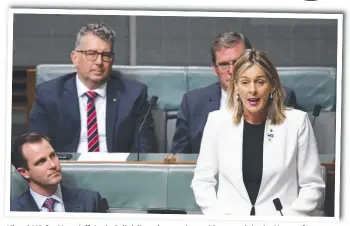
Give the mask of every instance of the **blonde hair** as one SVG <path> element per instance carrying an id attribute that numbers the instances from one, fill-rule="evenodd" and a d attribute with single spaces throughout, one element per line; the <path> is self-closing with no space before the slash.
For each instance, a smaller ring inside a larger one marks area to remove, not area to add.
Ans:
<path id="1" fill-rule="evenodd" d="M 246 49 L 242 54 L 237 61 L 234 68 L 234 72 L 230 82 L 228 90 L 229 98 L 229 106 L 233 111 L 233 120 L 236 124 L 240 123 L 242 117 L 244 112 L 243 107 L 242 101 L 237 97 L 236 90 L 238 79 L 247 69 L 253 66 L 258 66 L 264 73 L 268 79 L 271 86 L 276 89 L 272 92 L 272 99 L 268 103 L 268 117 L 271 121 L 271 124 L 276 125 L 282 124 L 286 118 L 285 113 L 284 98 L 284 94 L 276 67 L 275 67 L 264 52 L 258 50 L 252 49 Z"/>

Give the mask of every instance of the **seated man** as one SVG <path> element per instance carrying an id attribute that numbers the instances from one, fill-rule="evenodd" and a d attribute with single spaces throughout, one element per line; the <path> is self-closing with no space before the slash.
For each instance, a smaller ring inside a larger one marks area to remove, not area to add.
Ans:
<path id="1" fill-rule="evenodd" d="M 17 171 L 28 183 L 29 189 L 21 195 L 11 200 L 10 211 L 55 212 L 106 212 L 108 207 L 103 204 L 100 194 L 96 192 L 78 188 L 69 188 L 59 185 L 62 179 L 60 163 L 56 155 L 54 150 L 51 146 L 47 137 L 34 133 L 28 133 L 21 136 L 14 141 L 12 146 L 11 161 Z"/>
<path id="2" fill-rule="evenodd" d="M 172 149 L 172 153 L 199 153 L 202 136 L 205 124 L 206 124 L 208 114 L 215 110 L 226 108 L 228 99 L 227 94 L 227 87 L 233 73 L 233 68 L 235 62 L 245 49 L 251 49 L 252 47 L 247 37 L 240 33 L 234 32 L 227 32 L 218 35 L 212 44 L 211 50 L 212 66 L 220 82 L 218 82 L 203 88 L 192 90 L 184 94 L 177 117 L 176 128 L 173 139 Z M 297 105 L 295 93 L 287 87 L 283 86 L 285 97 L 284 104 L 295 108 Z"/>
<path id="3" fill-rule="evenodd" d="M 147 117 L 140 133 L 138 131 L 148 109 L 147 94 L 147 86 L 139 82 L 125 77 L 117 72 L 111 72 L 114 59 L 113 46 L 116 33 L 104 23 L 98 24 L 89 24 L 82 27 L 78 33 L 74 49 L 71 54 L 72 61 L 78 72 L 65 75 L 38 85 L 36 89 L 36 100 L 29 117 L 29 132 L 36 132 L 49 137 L 53 148 L 58 152 L 138 152 L 157 152 L 157 146 L 154 131 L 153 119 L 150 113 Z"/>

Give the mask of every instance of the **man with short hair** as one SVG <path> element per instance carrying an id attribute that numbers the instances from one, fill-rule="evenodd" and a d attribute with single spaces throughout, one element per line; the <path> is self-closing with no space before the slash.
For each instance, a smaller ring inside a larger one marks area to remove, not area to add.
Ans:
<path id="1" fill-rule="evenodd" d="M 211 52 L 212 67 L 219 81 L 206 87 L 192 90 L 184 94 L 177 116 L 176 129 L 174 135 L 171 153 L 199 153 L 202 136 L 207 117 L 210 112 L 220 109 L 226 108 L 228 99 L 227 92 L 228 85 L 233 73 L 234 65 L 236 61 L 245 49 L 251 49 L 252 47 L 247 37 L 241 33 L 235 32 L 224 32 L 226 33 L 219 34 L 212 43 Z M 297 107 L 295 92 L 284 86 L 285 96 L 285 104 L 288 106 Z"/>
<path id="2" fill-rule="evenodd" d="M 17 171 L 28 183 L 29 189 L 19 196 L 11 200 L 10 211 L 55 212 L 107 212 L 106 205 L 101 205 L 101 198 L 100 193 L 78 188 L 67 188 L 60 185 L 62 179 L 60 162 L 57 157 L 54 150 L 51 146 L 48 138 L 37 133 L 26 133 L 17 138 L 12 144 L 11 162 Z"/>
<path id="3" fill-rule="evenodd" d="M 115 39 L 115 32 L 104 23 L 88 24 L 82 27 L 77 35 L 75 47 L 70 56 L 77 72 L 62 76 L 43 83 L 36 87 L 36 101 L 30 114 L 29 121 L 29 131 L 38 132 L 51 138 L 53 148 L 58 152 L 76 152 L 80 153 L 89 152 L 157 152 L 157 147 L 152 116 L 148 115 L 139 134 L 137 133 L 149 107 L 147 100 L 147 86 L 135 80 L 127 78 L 118 72 L 112 72 L 112 67 L 114 60 L 113 48 Z"/>

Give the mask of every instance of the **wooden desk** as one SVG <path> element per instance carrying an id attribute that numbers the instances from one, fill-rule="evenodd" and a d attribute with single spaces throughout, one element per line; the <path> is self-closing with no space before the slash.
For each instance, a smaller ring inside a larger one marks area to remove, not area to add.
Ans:
<path id="1" fill-rule="evenodd" d="M 194 161 L 179 161 L 172 163 L 167 162 L 163 161 L 85 161 L 67 160 L 62 160 L 59 162 L 63 163 L 68 164 L 66 163 L 79 164 L 142 164 L 161 165 L 196 165 L 196 162 Z"/>
<path id="2" fill-rule="evenodd" d="M 130 161 L 131 160 L 123 161 L 87 161 L 67 160 L 62 160 L 59 162 L 64 163 L 85 164 L 142 164 L 167 165 L 171 164 L 172 165 L 196 165 L 197 162 L 195 161 L 191 161 L 179 160 L 166 158 L 162 161 L 158 160 L 142 160 L 138 161 L 134 160 Z"/>

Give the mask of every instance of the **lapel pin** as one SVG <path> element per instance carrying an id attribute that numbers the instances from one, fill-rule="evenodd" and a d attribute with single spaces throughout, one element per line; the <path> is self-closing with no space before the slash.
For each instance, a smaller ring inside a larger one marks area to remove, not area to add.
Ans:
<path id="1" fill-rule="evenodd" d="M 116 98 L 113 98 L 113 101 L 116 102 Z"/>

